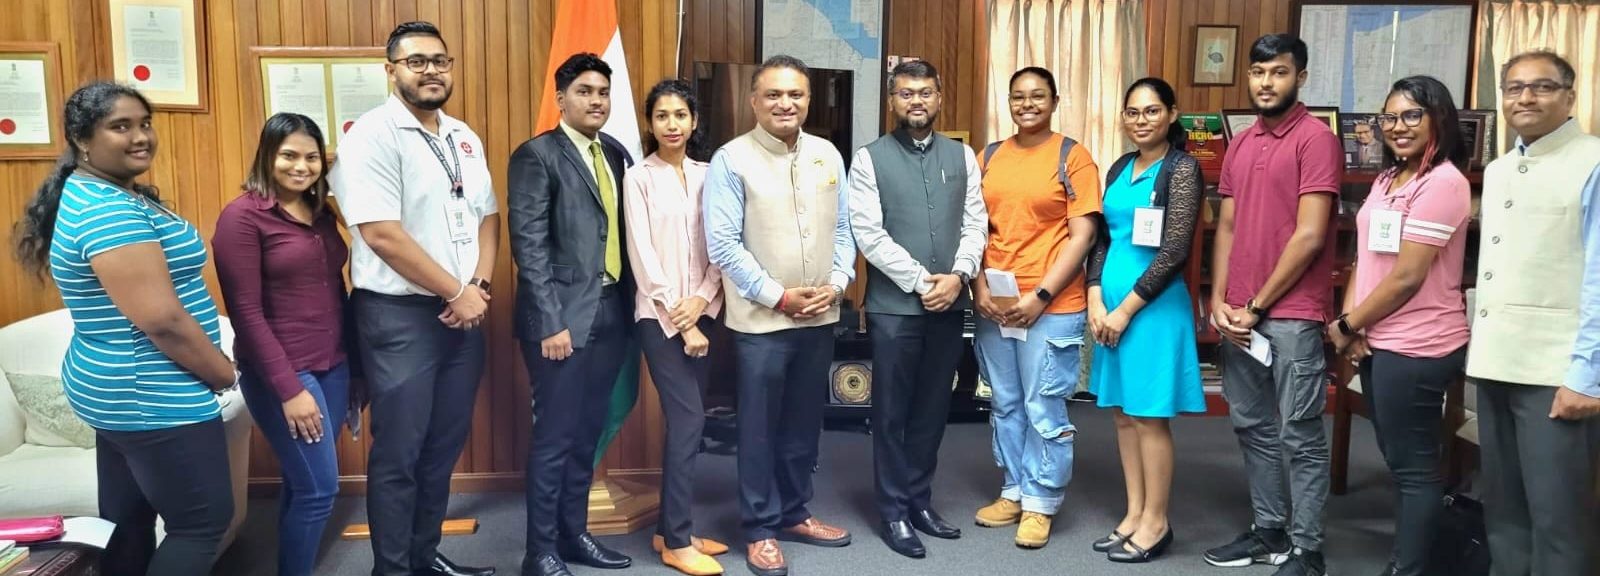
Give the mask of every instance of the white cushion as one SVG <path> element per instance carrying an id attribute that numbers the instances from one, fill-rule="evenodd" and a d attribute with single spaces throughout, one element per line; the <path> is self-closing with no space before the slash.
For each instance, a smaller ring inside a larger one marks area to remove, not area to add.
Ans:
<path id="1" fill-rule="evenodd" d="M 44 515 L 98 515 L 97 481 L 95 450 L 69 447 L 47 447 L 24 444 L 9 454 L 0 457 L 0 504 L 0 517 L 26 517 Z"/>

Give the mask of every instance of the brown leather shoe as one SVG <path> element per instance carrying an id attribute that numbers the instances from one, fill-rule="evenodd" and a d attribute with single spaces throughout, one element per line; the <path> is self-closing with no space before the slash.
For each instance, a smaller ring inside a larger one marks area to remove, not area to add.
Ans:
<path id="1" fill-rule="evenodd" d="M 851 537 L 848 531 L 837 527 L 825 524 L 813 516 L 798 524 L 782 529 L 778 535 L 778 539 L 826 547 L 842 547 L 851 544 Z"/>
<path id="2" fill-rule="evenodd" d="M 747 544 L 747 567 L 757 576 L 787 576 L 788 572 L 786 562 L 775 539 L 766 539 Z"/>

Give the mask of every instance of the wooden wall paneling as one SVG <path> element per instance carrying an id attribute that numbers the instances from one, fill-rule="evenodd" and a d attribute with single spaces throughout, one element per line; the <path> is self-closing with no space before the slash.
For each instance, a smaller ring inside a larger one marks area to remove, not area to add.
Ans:
<path id="1" fill-rule="evenodd" d="M 1226 108 L 1244 108 L 1250 106 L 1247 79 L 1244 70 L 1247 64 L 1249 45 L 1262 34 L 1290 31 L 1288 7 L 1280 0 L 1151 0 L 1147 7 L 1147 48 L 1150 55 L 1148 73 L 1171 82 L 1178 93 L 1179 107 L 1186 111 L 1213 112 Z M 1238 68 L 1233 86 L 1196 86 L 1192 85 L 1195 26 L 1203 24 L 1227 24 L 1240 26 L 1236 60 Z"/>

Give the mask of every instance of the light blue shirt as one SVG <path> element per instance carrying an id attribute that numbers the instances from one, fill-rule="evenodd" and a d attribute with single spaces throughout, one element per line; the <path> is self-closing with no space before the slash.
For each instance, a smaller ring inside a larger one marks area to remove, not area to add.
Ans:
<path id="1" fill-rule="evenodd" d="M 710 164 L 703 192 L 704 219 L 707 247 L 710 259 L 736 287 L 740 296 L 769 308 L 777 306 L 786 288 L 772 277 L 744 244 L 745 190 L 742 177 L 729 166 L 726 152 L 718 150 Z M 832 264 L 829 284 L 842 288 L 853 280 L 856 251 L 849 223 L 847 175 L 841 164 Z"/>
<path id="2" fill-rule="evenodd" d="M 1584 266 L 1579 302 L 1578 333 L 1566 380 L 1566 387 L 1590 397 L 1600 398 L 1600 166 L 1590 176 L 1582 192 L 1581 232 Z"/>

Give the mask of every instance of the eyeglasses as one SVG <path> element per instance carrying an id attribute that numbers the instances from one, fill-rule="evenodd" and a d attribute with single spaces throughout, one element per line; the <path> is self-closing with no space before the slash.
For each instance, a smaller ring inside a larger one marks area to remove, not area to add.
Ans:
<path id="1" fill-rule="evenodd" d="M 1043 92 L 1039 92 L 1030 95 L 1016 94 L 1011 94 L 1009 98 L 1009 103 L 1014 106 L 1022 104 L 1026 102 L 1030 102 L 1036 105 L 1043 105 L 1048 103 L 1050 99 L 1049 95 Z"/>
<path id="2" fill-rule="evenodd" d="M 403 62 L 407 69 L 414 73 L 421 73 L 425 72 L 429 64 L 432 64 L 434 69 L 438 72 L 449 72 L 453 66 L 454 59 L 449 56 L 445 56 L 441 55 L 430 58 L 423 56 L 414 55 L 403 59 L 390 60 L 391 63 L 399 64 Z"/>
<path id="3" fill-rule="evenodd" d="M 920 91 L 913 91 L 909 89 L 901 89 L 891 93 L 902 101 L 909 101 L 918 96 L 922 101 L 929 101 L 940 92 L 933 89 L 924 89 Z"/>
<path id="4" fill-rule="evenodd" d="M 1151 106 L 1142 110 L 1131 108 L 1124 109 L 1121 114 L 1124 123 L 1133 124 L 1142 116 L 1147 122 L 1156 122 L 1167 109 L 1161 106 Z"/>
<path id="5" fill-rule="evenodd" d="M 1519 98 L 1525 90 L 1531 89 L 1536 97 L 1548 97 L 1560 90 L 1571 89 L 1571 85 L 1548 80 L 1539 80 L 1531 83 L 1515 83 L 1507 84 L 1502 87 L 1503 97 L 1508 100 Z"/>
<path id="6" fill-rule="evenodd" d="M 1406 127 L 1415 127 L 1419 126 L 1426 115 L 1426 111 L 1420 108 L 1406 110 L 1397 115 L 1395 114 L 1383 114 L 1377 115 L 1374 119 L 1374 123 L 1384 130 L 1389 130 L 1394 128 L 1398 121 L 1403 121 Z"/>

